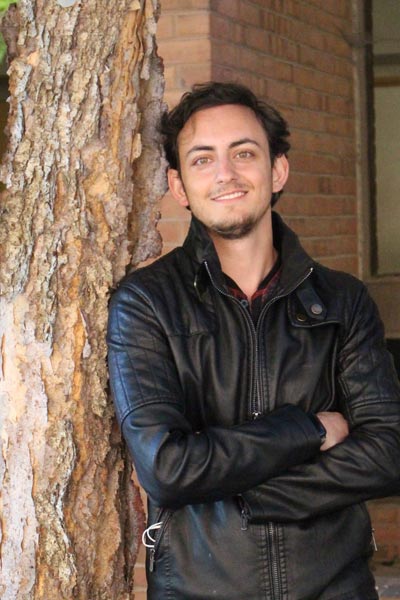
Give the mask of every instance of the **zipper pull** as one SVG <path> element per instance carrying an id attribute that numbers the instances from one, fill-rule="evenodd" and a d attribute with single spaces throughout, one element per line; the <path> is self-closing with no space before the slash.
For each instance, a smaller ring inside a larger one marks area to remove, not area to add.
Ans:
<path id="1" fill-rule="evenodd" d="M 149 554 L 149 571 L 152 572 L 154 571 L 155 559 L 155 548 L 151 548 Z"/>
<path id="2" fill-rule="evenodd" d="M 246 531 L 248 528 L 248 518 L 249 520 L 248 514 L 244 506 L 241 511 L 241 529 L 242 531 Z"/>
<path id="3" fill-rule="evenodd" d="M 238 494 L 238 501 L 240 510 L 241 520 L 241 530 L 245 532 L 248 528 L 249 515 L 246 504 L 242 496 Z"/>
<path id="4" fill-rule="evenodd" d="M 378 547 L 376 543 L 375 535 L 374 532 L 375 534 L 375 529 L 372 529 L 372 537 L 371 541 L 374 549 L 376 551 L 378 551 Z"/>
<path id="5" fill-rule="evenodd" d="M 259 418 L 262 414 L 263 413 L 259 412 L 256 411 L 252 413 L 252 419 L 255 420 Z"/>

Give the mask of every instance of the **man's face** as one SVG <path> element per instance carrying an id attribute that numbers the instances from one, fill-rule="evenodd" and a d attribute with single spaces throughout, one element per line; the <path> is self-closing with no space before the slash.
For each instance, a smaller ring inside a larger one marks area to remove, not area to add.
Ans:
<path id="1" fill-rule="evenodd" d="M 270 206 L 272 192 L 280 191 L 286 181 L 288 172 L 286 157 L 277 157 L 272 168 L 267 135 L 251 109 L 240 105 L 224 105 L 198 111 L 191 116 L 178 136 L 178 145 L 181 174 L 171 168 L 168 175 L 171 192 L 181 205 L 190 207 L 193 214 L 207 227 L 210 232 L 226 238 L 236 239 L 247 235 L 256 228 L 266 224 L 270 226 Z"/>

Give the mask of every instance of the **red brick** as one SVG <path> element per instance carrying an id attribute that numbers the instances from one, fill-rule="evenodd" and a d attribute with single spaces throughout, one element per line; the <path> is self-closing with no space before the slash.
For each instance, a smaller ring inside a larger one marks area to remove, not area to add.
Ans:
<path id="1" fill-rule="evenodd" d="M 287 36 L 287 27 L 288 21 L 282 18 L 278 15 L 269 11 L 270 10 L 263 10 L 261 17 L 261 23 L 259 24 L 264 30 L 272 33 L 276 35 Z"/>
<path id="2" fill-rule="evenodd" d="M 176 78 L 177 68 L 178 67 L 167 64 L 168 65 L 164 65 L 164 75 L 167 87 L 173 89 L 176 85 Z"/>
<path id="3" fill-rule="evenodd" d="M 164 99 L 166 103 L 167 103 L 169 108 L 171 108 L 176 105 L 179 101 L 182 95 L 184 90 L 176 89 L 172 89 L 174 90 L 167 90 L 167 91 L 164 95 Z"/>
<path id="4" fill-rule="evenodd" d="M 158 224 L 158 231 L 159 231 L 163 241 L 177 245 L 181 243 L 185 236 L 186 232 L 186 225 L 184 221 L 169 221 L 162 219 Z"/>
<path id="5" fill-rule="evenodd" d="M 144 566 L 135 566 L 134 573 L 134 579 L 135 587 L 137 586 L 142 587 L 146 587 L 147 583 L 145 568 Z"/>
<path id="6" fill-rule="evenodd" d="M 325 72 L 341 76 L 352 80 L 353 72 L 353 66 L 350 60 L 346 60 L 340 57 L 334 57 L 330 54 L 324 53 L 304 45 L 299 45 L 299 62 L 303 65 Z"/>
<path id="7" fill-rule="evenodd" d="M 308 110 L 303 110 L 296 105 L 293 107 L 287 107 L 284 111 L 284 116 L 288 121 L 290 129 L 301 129 L 324 132 L 326 131 L 326 117 L 325 113 Z"/>
<path id="8" fill-rule="evenodd" d="M 342 117 L 336 116 L 337 117 L 329 116 L 326 119 L 326 130 L 331 133 L 345 137 L 348 137 L 354 139 L 355 132 L 354 129 L 354 120 L 349 118 Z"/>
<path id="9" fill-rule="evenodd" d="M 298 45 L 294 41 L 282 38 L 269 34 L 267 34 L 266 41 L 263 50 L 273 55 L 273 56 L 285 59 L 290 62 L 298 62 Z"/>
<path id="10" fill-rule="evenodd" d="M 325 36 L 329 35 L 306 23 L 294 20 L 288 20 L 288 36 L 293 40 L 301 44 L 307 45 L 319 50 L 323 50 L 325 46 Z"/>
<path id="11" fill-rule="evenodd" d="M 233 23 L 233 29 L 232 38 L 235 44 L 238 44 L 240 47 L 240 56 L 242 50 L 245 46 L 245 25 L 240 23 Z"/>
<path id="12" fill-rule="evenodd" d="M 176 32 L 177 36 L 187 37 L 204 36 L 210 32 L 210 17 L 208 12 L 199 12 L 197 11 L 192 14 L 180 15 L 176 17 Z"/>
<path id="13" fill-rule="evenodd" d="M 327 13 L 331 14 L 338 15 L 345 18 L 350 18 L 351 14 L 351 3 L 347 0 L 308 0 L 309 4 L 313 5 L 320 9 L 324 10 Z"/>
<path id="14" fill-rule="evenodd" d="M 213 10 L 234 19 L 238 19 L 240 13 L 239 4 L 239 0 L 211 0 L 211 6 Z"/>
<path id="15" fill-rule="evenodd" d="M 282 80 L 290 82 L 293 81 L 293 71 L 296 67 L 289 63 L 276 59 L 272 58 L 268 56 L 262 56 L 262 68 L 261 72 L 264 76 L 269 79 L 274 78 L 272 79 Z"/>
<path id="16" fill-rule="evenodd" d="M 317 217 L 319 218 L 310 217 L 306 218 L 302 217 L 287 217 L 288 224 L 300 235 L 306 237 L 336 236 L 339 235 L 355 235 L 357 232 L 357 222 L 356 217 L 350 216 L 338 216 L 336 217 Z"/>
<path id="17" fill-rule="evenodd" d="M 342 174 L 343 165 L 343 161 L 338 157 L 316 154 L 305 154 L 304 152 L 296 150 L 290 153 L 290 167 L 291 173 L 299 172 L 300 173 L 331 174 L 337 175 Z"/>
<path id="18" fill-rule="evenodd" d="M 297 99 L 297 90 L 292 84 L 271 79 L 267 81 L 267 91 L 268 99 L 273 103 L 279 102 L 283 104 L 296 105 Z"/>
<path id="19" fill-rule="evenodd" d="M 227 40 L 232 41 L 233 33 L 234 23 L 225 17 L 221 15 L 217 14 L 212 14 L 210 24 L 210 30 L 211 36 L 215 36 L 217 40 Z"/>
<path id="20" fill-rule="evenodd" d="M 327 13 L 316 7 L 297 2 L 290 2 L 285 2 L 284 14 L 288 16 L 295 17 L 296 20 L 337 35 L 338 31 L 351 30 L 351 20 L 345 19 L 339 14 Z"/>
<path id="21" fill-rule="evenodd" d="M 258 27 L 246 26 L 244 30 L 244 39 L 247 46 L 261 51 L 265 51 L 268 41 L 270 34 L 263 29 Z"/>
<path id="22" fill-rule="evenodd" d="M 327 98 L 328 106 L 328 112 L 335 114 L 353 116 L 354 114 L 354 110 L 353 97 L 343 98 L 332 96 Z"/>
<path id="23" fill-rule="evenodd" d="M 316 216 L 314 217 L 329 216 L 356 215 L 356 201 L 354 197 L 324 196 L 313 195 L 305 196 L 300 196 L 297 194 L 292 194 L 286 191 L 278 203 L 278 211 L 284 215 L 295 216 Z"/>
<path id="24" fill-rule="evenodd" d="M 220 65 L 215 61 L 213 61 L 212 68 L 212 80 L 221 81 L 231 81 L 238 82 L 239 69 L 232 66 Z"/>
<path id="25" fill-rule="evenodd" d="M 239 5 L 239 18 L 241 22 L 255 26 L 259 26 L 261 22 L 262 16 L 260 7 L 255 4 L 248 2 L 242 0 Z"/>
<path id="26" fill-rule="evenodd" d="M 321 260 L 321 263 L 329 268 L 333 269 L 347 272 L 357 276 L 359 268 L 357 256 L 342 257 L 332 257 L 331 258 L 325 257 Z"/>
<path id="27" fill-rule="evenodd" d="M 182 62 L 183 57 L 185 62 L 204 62 L 211 59 L 211 46 L 208 39 L 205 37 L 198 39 L 189 39 L 185 40 L 179 39 L 172 41 L 168 40 L 162 41 L 159 45 L 159 54 L 166 63 L 176 64 Z"/>
<path id="28" fill-rule="evenodd" d="M 303 239 L 303 244 L 305 249 L 313 258 L 318 260 L 324 257 L 329 257 L 337 255 L 357 255 L 357 240 L 355 236 L 336 236 L 338 237 L 326 238 L 307 238 Z"/>
<path id="29" fill-rule="evenodd" d="M 289 181 L 288 189 L 292 190 L 297 194 L 319 194 L 347 196 L 355 195 L 355 179 L 351 177 L 345 177 L 334 175 L 320 175 L 305 173 L 307 174 L 292 172 Z"/>
<path id="30" fill-rule="evenodd" d="M 165 14 L 159 20 L 157 24 L 157 40 L 159 41 L 164 39 L 173 38 L 175 35 L 175 19 L 173 15 L 169 14 Z"/>
<path id="31" fill-rule="evenodd" d="M 163 246 L 161 254 L 161 256 L 164 256 L 176 248 L 176 247 L 182 245 L 180 244 L 164 243 Z"/>
<path id="32" fill-rule="evenodd" d="M 309 151 L 315 153 L 321 152 L 329 155 L 347 157 L 350 159 L 354 160 L 354 156 L 355 148 L 352 140 L 329 134 L 323 134 L 292 128 L 292 145 L 293 149 L 300 149 L 303 151 Z"/>
<path id="33" fill-rule="evenodd" d="M 315 111 L 315 110 L 319 111 L 326 110 L 326 106 L 328 106 L 328 99 L 322 94 L 313 90 L 304 89 L 298 89 L 297 94 L 297 102 L 298 106 L 311 110 Z"/>
<path id="34" fill-rule="evenodd" d="M 350 57 L 352 54 L 352 49 L 348 41 L 341 36 L 340 37 L 329 34 L 323 36 L 324 41 L 323 50 L 328 53 L 331 53 L 336 56 L 346 57 Z"/>
<path id="35" fill-rule="evenodd" d="M 242 47 L 239 54 L 240 67 L 250 72 L 258 74 L 263 72 L 263 60 L 264 58 L 262 54 L 255 51 L 246 47 Z"/>
<path id="36" fill-rule="evenodd" d="M 236 45 L 232 43 L 222 42 L 215 40 L 213 44 L 212 53 L 212 59 L 216 62 L 224 65 L 237 66 L 240 53 L 240 49 Z"/>
<path id="37" fill-rule="evenodd" d="M 177 66 L 177 74 L 176 79 L 180 87 L 186 89 L 190 88 L 193 84 L 210 80 L 211 76 L 211 61 L 207 63 L 182 64 L 184 65 Z"/>
<path id="38" fill-rule="evenodd" d="M 142 545 L 144 544 L 140 544 L 138 553 L 137 558 L 136 566 L 138 566 L 140 564 L 144 565 L 145 564 L 146 554 L 146 550 L 145 546 Z"/>
<path id="39" fill-rule="evenodd" d="M 308 69 L 300 67 L 293 68 L 293 79 L 294 83 L 310 89 L 319 90 L 326 93 L 347 97 L 351 96 L 352 90 L 352 85 L 350 81 L 346 79 L 332 75 L 319 72 L 313 69 Z"/>
<path id="40" fill-rule="evenodd" d="M 169 0 L 166 2 L 161 4 L 161 19 L 163 14 L 167 12 L 172 10 L 176 10 L 183 11 L 181 10 L 201 9 L 205 9 L 209 8 L 210 0 Z M 168 5 L 168 11 L 167 10 L 166 5 Z"/>

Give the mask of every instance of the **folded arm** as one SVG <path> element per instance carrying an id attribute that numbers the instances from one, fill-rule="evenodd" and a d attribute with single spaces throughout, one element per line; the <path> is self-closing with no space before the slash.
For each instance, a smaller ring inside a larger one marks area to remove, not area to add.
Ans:
<path id="1" fill-rule="evenodd" d="M 254 521 L 296 521 L 331 512 L 352 504 L 370 499 L 400 493 L 400 398 L 399 387 L 391 358 L 385 347 L 382 325 L 373 302 L 364 289 L 354 305 L 351 323 L 344 338 L 338 358 L 337 371 L 337 393 L 340 406 L 350 428 L 350 433 L 343 442 L 317 455 L 307 463 L 297 465 L 244 494 Z"/>
<path id="2" fill-rule="evenodd" d="M 133 458 L 140 482 L 149 495 L 158 505 L 173 508 L 187 504 L 217 500 L 243 492 L 284 471 L 289 467 L 308 460 L 320 451 L 320 439 L 315 427 L 306 414 L 296 406 L 285 406 L 255 421 L 251 421 L 232 427 L 208 427 L 200 432 L 194 431 L 185 415 L 185 404 L 175 361 L 166 335 L 149 301 L 141 292 L 122 286 L 114 296 L 111 303 L 108 335 L 110 380 L 117 414 L 123 434 Z"/>

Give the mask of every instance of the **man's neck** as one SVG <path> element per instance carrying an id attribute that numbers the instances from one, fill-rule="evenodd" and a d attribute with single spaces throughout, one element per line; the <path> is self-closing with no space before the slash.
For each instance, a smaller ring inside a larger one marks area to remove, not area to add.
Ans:
<path id="1" fill-rule="evenodd" d="M 277 252 L 273 246 L 272 231 L 259 235 L 250 235 L 240 239 L 234 240 L 226 239 L 210 232 L 212 238 L 224 273 L 233 279 L 250 300 L 257 289 L 261 281 L 266 277 L 273 267 L 277 259 Z"/>

